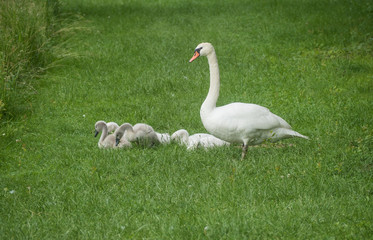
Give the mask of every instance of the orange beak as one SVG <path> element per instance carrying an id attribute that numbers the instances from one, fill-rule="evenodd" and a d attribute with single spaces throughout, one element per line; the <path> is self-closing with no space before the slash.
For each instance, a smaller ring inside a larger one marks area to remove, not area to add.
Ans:
<path id="1" fill-rule="evenodd" d="M 190 63 L 200 56 L 201 55 L 197 52 L 199 51 L 195 51 L 193 57 L 189 60 L 189 64 Z"/>

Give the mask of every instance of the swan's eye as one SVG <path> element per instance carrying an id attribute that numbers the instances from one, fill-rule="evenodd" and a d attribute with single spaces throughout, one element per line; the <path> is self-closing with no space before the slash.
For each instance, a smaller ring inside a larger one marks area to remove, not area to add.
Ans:
<path id="1" fill-rule="evenodd" d="M 200 50 L 203 48 L 201 47 L 199 48 L 197 48 L 195 49 L 193 57 L 189 60 L 190 63 L 200 56 Z"/>
<path id="2" fill-rule="evenodd" d="M 202 48 L 201 46 L 200 48 L 196 48 L 195 51 L 196 53 L 197 51 L 200 55 L 200 52 Z"/>

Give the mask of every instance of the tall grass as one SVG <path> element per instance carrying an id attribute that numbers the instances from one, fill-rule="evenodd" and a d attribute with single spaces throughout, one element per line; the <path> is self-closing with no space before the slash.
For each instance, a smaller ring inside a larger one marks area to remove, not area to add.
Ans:
<path id="1" fill-rule="evenodd" d="M 36 92 L 31 81 L 44 72 L 46 66 L 54 61 L 53 46 L 53 41 L 55 33 L 58 29 L 57 22 L 57 17 L 59 9 L 59 5 L 58 0 L 49 0 L 45 1 L 37 0 L 19 0 L 15 1 L 0 1 L 0 120 L 4 112 L 7 116 L 12 117 L 18 113 L 22 113 L 25 109 L 28 97 Z"/>

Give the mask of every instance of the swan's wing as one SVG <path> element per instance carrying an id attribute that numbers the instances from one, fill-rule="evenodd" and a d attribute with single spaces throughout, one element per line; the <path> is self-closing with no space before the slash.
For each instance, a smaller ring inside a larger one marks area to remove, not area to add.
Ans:
<path id="1" fill-rule="evenodd" d="M 140 123 L 133 125 L 133 130 L 135 134 L 136 139 L 140 139 L 147 138 L 148 134 L 150 136 L 154 131 L 152 127 L 146 124 Z"/>
<path id="2" fill-rule="evenodd" d="M 196 149 L 199 145 L 199 139 L 195 138 L 196 139 L 190 139 L 189 137 L 189 140 L 187 144 L 185 145 L 187 145 L 187 149 L 190 150 Z"/>
<path id="3" fill-rule="evenodd" d="M 215 145 L 213 146 L 218 146 L 229 145 L 229 143 L 214 136 L 211 136 L 207 138 L 207 141 L 211 144 Z"/>
<path id="4" fill-rule="evenodd" d="M 290 129 L 290 125 L 286 123 L 283 119 L 272 113 L 266 108 L 255 104 L 234 103 L 215 108 L 206 118 L 202 118 L 203 123 L 208 132 L 219 138 L 229 142 L 242 142 L 243 139 L 263 139 L 263 133 L 268 133 L 268 130 L 272 130 L 278 128 L 285 128 Z"/>
<path id="5" fill-rule="evenodd" d="M 204 133 L 198 133 L 191 135 L 189 138 L 189 143 L 188 148 L 195 148 L 199 146 L 201 146 L 205 148 L 214 146 L 214 139 L 216 139 L 220 140 L 212 135 Z"/>
<path id="6" fill-rule="evenodd" d="M 212 135 L 203 133 L 198 133 L 194 134 L 190 136 L 189 137 L 189 141 L 199 142 L 202 138 L 205 138 L 209 136 L 213 136 Z"/>
<path id="7" fill-rule="evenodd" d="M 145 146 L 147 145 L 152 146 L 152 145 L 160 143 L 159 139 L 158 139 L 157 135 L 152 127 L 146 124 L 141 123 L 137 123 L 133 128 L 135 134 L 135 138 L 138 143 Z"/>
<path id="8" fill-rule="evenodd" d="M 237 103 L 232 103 L 215 109 L 212 114 L 213 118 L 225 124 L 225 126 L 230 126 L 235 129 L 241 130 L 241 128 L 260 129 L 270 129 L 282 127 L 285 128 L 291 128 L 289 124 L 284 120 L 280 117 L 272 113 L 266 108 L 255 104 Z"/>
<path id="9" fill-rule="evenodd" d="M 142 123 L 137 123 L 139 124 L 135 124 L 133 127 L 134 132 L 142 132 L 146 134 L 148 134 L 154 132 L 154 129 L 149 125 Z"/>
<path id="10" fill-rule="evenodd" d="M 228 145 L 229 143 L 218 138 L 214 136 L 206 133 L 204 137 L 200 139 L 200 145 L 204 147 L 205 148 L 214 147 L 219 146 Z"/>

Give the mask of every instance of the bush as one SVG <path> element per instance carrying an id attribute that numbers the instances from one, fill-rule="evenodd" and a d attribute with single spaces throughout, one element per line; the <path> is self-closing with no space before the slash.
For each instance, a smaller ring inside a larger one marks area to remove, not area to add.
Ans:
<path id="1" fill-rule="evenodd" d="M 22 106 L 28 98 L 34 91 L 31 84 L 31 80 L 34 79 L 44 71 L 47 65 L 53 62 L 53 37 L 58 28 L 57 23 L 57 18 L 59 6 L 58 0 L 49 0 L 45 1 L 37 0 L 19 0 L 15 1 L 0 1 L 0 88 L 0 102 L 2 103 L 0 109 L 0 119 L 5 116 L 12 117 L 23 110 Z"/>

